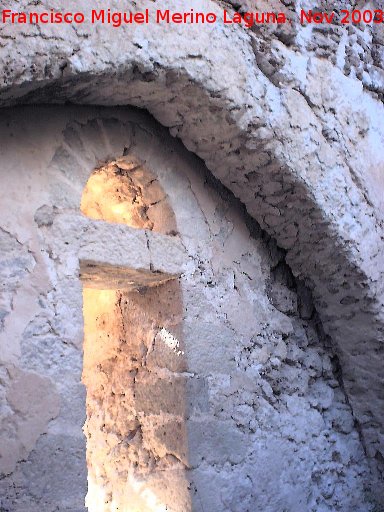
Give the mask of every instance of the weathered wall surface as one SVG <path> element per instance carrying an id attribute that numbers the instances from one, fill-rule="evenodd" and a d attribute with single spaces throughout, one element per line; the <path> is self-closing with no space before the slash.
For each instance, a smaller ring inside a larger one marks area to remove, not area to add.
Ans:
<path id="1" fill-rule="evenodd" d="M 372 467 L 383 469 L 383 417 L 384 405 L 382 367 L 383 339 L 383 163 L 382 148 L 384 139 L 382 93 L 382 25 L 367 28 L 335 25 L 325 28 L 300 27 L 297 22 L 289 32 L 270 30 L 247 31 L 241 27 L 217 25 L 213 30 L 194 25 L 187 26 L 157 25 L 114 28 L 83 25 L 76 30 L 69 26 L 4 26 L 0 28 L 2 74 L 1 105 L 25 102 L 73 102 L 82 104 L 124 105 L 131 104 L 146 108 L 191 150 L 200 156 L 215 175 L 242 200 L 251 215 L 288 251 L 287 260 L 296 276 L 304 280 L 311 289 L 326 332 L 332 336 L 340 357 L 345 386 L 356 417 L 361 426 Z M 143 0 L 138 8 L 163 8 L 180 9 L 179 3 L 164 0 L 155 3 Z M 109 2 L 78 0 L 77 9 L 87 12 L 92 8 L 106 8 Z M 195 10 L 222 11 L 215 2 L 194 1 Z M 131 9 L 133 4 L 127 0 L 119 2 L 119 9 Z M 46 0 L 43 6 L 59 8 L 57 2 Z M 20 5 L 28 11 L 33 8 L 24 0 Z M 295 8 L 310 7 L 307 3 L 298 2 Z"/>
<path id="2" fill-rule="evenodd" d="M 213 180 L 202 164 L 143 114 L 124 109 L 52 108 L 28 108 L 4 110 L 1 122 L 1 188 L 7 192 L 1 203 L 1 229 L 5 250 L 0 266 L 5 279 L 1 333 L 2 391 L 3 395 L 0 500 L 3 511 L 22 512 L 82 512 L 86 492 L 85 439 L 81 430 L 85 419 L 85 398 L 81 382 L 83 332 L 82 299 L 79 260 L 131 269 L 135 272 L 159 271 L 171 275 L 181 273 L 182 330 L 172 333 L 181 340 L 186 366 L 172 367 L 186 390 L 175 398 L 175 413 L 185 406 L 186 454 L 176 450 L 172 433 L 162 443 L 156 434 L 156 426 L 141 418 L 158 457 L 171 461 L 178 457 L 179 487 L 171 496 L 162 494 L 164 487 L 153 485 L 158 510 L 204 510 L 236 512 L 262 511 L 373 511 L 370 487 L 372 479 L 349 403 L 343 388 L 338 360 L 328 338 L 324 335 L 307 289 L 294 279 L 285 262 L 284 254 L 232 197 Z M 175 216 L 178 234 L 170 236 L 87 218 L 78 213 L 84 189 L 95 166 L 123 157 L 144 162 L 166 192 Z M 165 385 L 165 398 L 143 387 L 136 397 L 142 411 L 154 409 L 163 418 L 170 412 L 161 409 L 171 394 Z M 111 459 L 121 443 L 115 421 L 102 423 L 95 417 L 102 438 L 111 443 L 104 449 Z M 140 301 L 125 314 L 140 318 Z M 117 386 L 121 381 L 119 366 L 113 368 Z M 111 483 L 96 484 L 101 496 Z M 145 487 L 137 489 L 144 499 L 148 494 Z M 103 511 L 113 511 L 110 501 Z M 111 337 L 121 340 L 119 332 Z"/>
<path id="3" fill-rule="evenodd" d="M 87 389 L 87 420 L 85 430 L 87 439 L 88 490 L 86 504 L 91 512 L 104 512 L 112 510 L 128 510 L 144 512 L 163 509 L 166 503 L 170 510 L 191 511 L 191 502 L 188 489 L 190 483 L 185 471 L 188 464 L 188 449 L 186 425 L 187 403 L 187 383 L 192 377 L 185 374 L 187 367 L 180 338 L 183 309 L 179 282 L 175 280 L 163 285 L 131 291 L 84 289 L 84 352 L 83 381 Z"/>

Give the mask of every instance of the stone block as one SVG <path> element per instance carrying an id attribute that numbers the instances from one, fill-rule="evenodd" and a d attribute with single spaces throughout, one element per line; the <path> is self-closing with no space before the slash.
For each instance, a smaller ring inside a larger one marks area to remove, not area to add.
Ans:
<path id="1" fill-rule="evenodd" d="M 27 456 L 34 447 L 36 442 L 40 435 L 47 431 L 49 421 L 56 417 L 59 413 L 59 396 L 51 380 L 31 372 L 26 372 L 19 370 L 12 370 L 12 381 L 7 391 L 6 398 L 10 407 L 8 414 L 8 422 L 3 419 L 4 422 L 0 445 L 1 458 L 0 473 L 9 473 L 15 468 L 17 461 Z M 12 431 L 5 430 L 6 423 L 12 424 Z M 17 436 L 18 442 L 13 442 Z"/>
<path id="2" fill-rule="evenodd" d="M 154 339 L 152 350 L 148 355 L 146 359 L 146 363 L 148 367 L 155 366 L 162 368 L 166 368 L 174 372 L 181 372 L 186 371 L 187 367 L 184 352 L 184 344 L 180 341 L 180 336 L 174 336 L 171 329 L 162 328 L 156 335 Z M 180 329 L 174 329 L 177 331 Z"/>
<path id="3" fill-rule="evenodd" d="M 139 372 L 134 384 L 135 401 L 135 405 L 137 412 L 141 412 L 147 415 L 154 415 L 169 414 L 184 417 L 186 412 L 186 378 L 173 375 L 166 377 L 159 377 L 154 374 L 146 372 Z"/>
<path id="4" fill-rule="evenodd" d="M 82 238 L 80 250 L 78 255 L 80 260 L 89 261 L 96 263 L 114 265 L 120 267 L 124 267 L 138 270 L 143 269 L 149 270 L 150 266 L 150 257 L 147 244 L 147 239 L 144 231 L 119 224 L 115 224 L 102 221 L 92 221 L 88 220 L 88 224 Z"/>
<path id="5" fill-rule="evenodd" d="M 174 236 L 168 236 L 153 232 L 147 232 L 148 241 L 150 253 L 151 269 L 155 272 L 160 272 L 178 276 L 184 272 L 188 261 L 188 257 L 184 246 L 179 238 Z"/>
<path id="6" fill-rule="evenodd" d="M 189 443 L 189 459 L 191 467 L 196 467 L 204 461 L 208 464 L 224 464 L 228 462 L 232 464 L 239 464 L 246 456 L 249 446 L 249 438 L 240 432 L 233 423 L 225 421 L 204 421 L 206 420 L 196 421 L 192 420 L 187 423 Z"/>
<path id="7" fill-rule="evenodd" d="M 87 488 L 85 450 L 85 438 L 65 435 L 44 435 L 39 440 L 35 448 L 28 459 L 22 466 L 22 471 L 25 477 L 29 493 L 38 501 L 40 500 L 49 504 L 53 504 L 61 510 L 72 509 L 79 509 L 83 508 Z"/>
<path id="8" fill-rule="evenodd" d="M 209 412 L 210 408 L 209 403 L 209 387 L 207 379 L 199 376 L 195 376 L 186 380 L 186 385 L 187 407 L 188 416 L 191 417 Z"/>
<path id="9" fill-rule="evenodd" d="M 186 465 L 188 465 L 188 443 L 185 422 L 174 420 L 173 421 L 165 422 L 155 429 L 153 436 L 152 448 L 159 457 L 163 457 L 167 454 L 171 454 Z"/>
<path id="10" fill-rule="evenodd" d="M 189 371 L 203 375 L 207 375 L 211 373 L 229 373 L 235 369 L 234 357 L 235 351 L 235 347 L 234 332 L 225 326 L 213 323 L 197 322 L 185 322 L 184 328 L 185 352 Z"/>

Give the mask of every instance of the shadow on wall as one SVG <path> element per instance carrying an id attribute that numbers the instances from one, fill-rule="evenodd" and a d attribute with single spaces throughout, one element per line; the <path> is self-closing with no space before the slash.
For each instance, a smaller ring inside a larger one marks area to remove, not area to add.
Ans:
<path id="1" fill-rule="evenodd" d="M 83 290 L 84 348 L 83 381 L 87 389 L 85 433 L 87 440 L 88 491 L 86 504 L 90 512 L 110 512 L 114 511 L 135 512 L 190 511 L 191 506 L 186 469 L 188 465 L 186 415 L 185 357 L 181 339 L 181 326 L 183 311 L 181 288 L 177 278 L 164 283 L 159 273 L 145 285 L 147 277 L 137 276 L 137 282 L 124 285 L 124 275 L 116 279 L 117 268 L 112 281 L 108 283 L 104 270 L 94 266 L 94 281 L 88 272 Z M 81 206 L 82 212 L 91 218 L 127 224 L 132 227 L 157 231 L 166 234 L 176 234 L 175 217 L 157 180 L 139 164 L 125 159 L 102 167 L 92 174 L 84 191 Z"/>

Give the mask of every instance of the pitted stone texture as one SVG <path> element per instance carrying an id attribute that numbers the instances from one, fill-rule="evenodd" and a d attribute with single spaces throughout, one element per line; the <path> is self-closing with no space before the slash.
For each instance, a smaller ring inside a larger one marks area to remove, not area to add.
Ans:
<path id="1" fill-rule="evenodd" d="M 21 321 L 22 341 L 8 329 L 6 336 L 21 347 L 20 366 L 55 382 L 60 396 L 60 415 L 46 426 L 47 440 L 69 435 L 74 442 L 81 438 L 81 348 L 83 339 L 82 296 L 77 249 L 90 240 L 76 219 L 84 187 L 93 170 L 111 158 L 114 162 L 127 152 L 147 163 L 166 192 L 177 223 L 179 237 L 170 237 L 186 255 L 180 283 L 184 308 L 174 313 L 167 307 L 168 323 L 142 333 L 141 321 L 127 323 L 137 344 L 127 345 L 120 325 L 104 334 L 104 344 L 92 346 L 91 357 L 107 353 L 103 371 L 90 372 L 87 386 L 97 388 L 111 408 L 110 427 L 104 432 L 101 414 L 93 418 L 98 439 L 108 440 L 103 449 L 134 454 L 138 467 L 149 475 L 149 488 L 158 501 L 172 503 L 177 512 L 208 510 L 231 512 L 253 508 L 274 512 L 287 502 L 289 512 L 302 508 L 310 512 L 341 510 L 373 511 L 368 487 L 372 480 L 347 397 L 344 393 L 338 360 L 314 312 L 309 293 L 295 279 L 284 261 L 285 254 L 244 211 L 243 206 L 208 173 L 201 161 L 191 155 L 144 114 L 123 109 L 42 108 L 26 127 L 25 111 L 5 112 L 1 161 L 8 165 L 17 157 L 17 171 L 22 177 L 27 164 L 32 179 L 9 180 L 2 174 L 9 191 L 2 204 L 2 221 L 9 232 L 24 233 L 23 241 L 33 246 L 37 263 L 32 273 L 40 277 L 39 286 L 32 290 L 39 308 L 33 318 Z M 142 363 L 147 347 L 151 347 L 145 361 L 154 391 L 157 377 L 164 402 L 147 396 L 143 385 L 139 395 L 142 434 L 117 413 L 120 393 L 125 393 L 124 404 L 135 412 L 134 376 L 125 371 L 125 364 L 115 363 L 120 350 L 137 365 Z M 27 487 L 42 483 L 35 471 L 28 472 L 28 483 L 19 478 L 24 463 L 20 460 L 14 473 L 3 480 L 0 497 L 12 495 L 12 506 L 22 508 L 29 499 L 31 510 L 45 509 L 44 497 L 31 497 Z M 137 289 L 135 299 L 142 302 L 146 325 L 157 315 L 158 300 L 150 300 L 146 289 Z M 84 474 L 77 471 L 76 452 L 68 450 L 70 478 L 86 493 Z M 163 478 L 150 471 L 144 451 L 136 448 L 136 440 L 147 439 L 151 457 L 164 471 Z M 24 139 L 16 153 L 8 127 L 19 127 Z M 32 186 L 30 201 L 23 204 L 23 215 L 14 216 L 16 198 L 23 197 Z M 47 452 L 44 443 L 37 443 L 27 460 L 42 460 Z M 285 188 L 277 172 L 266 185 L 270 194 Z M 163 404 L 167 412 L 145 416 L 151 408 Z M 183 434 L 190 436 L 193 454 L 184 448 Z M 115 433 L 130 428 L 126 445 Z M 174 393 L 166 392 L 173 379 L 182 385 Z M 132 304 L 121 304 L 128 318 L 135 310 Z M 108 487 L 90 482 L 92 492 L 102 492 Z M 111 224 L 112 232 L 121 235 L 126 227 Z M 170 485 L 164 488 L 164 479 L 173 479 L 180 492 Z M 315 253 L 319 271 L 325 270 L 319 254 Z M 40 148 L 35 162 L 30 156 L 32 148 Z M 110 483 L 118 480 L 113 469 L 108 475 Z M 301 265 L 309 270 L 310 264 L 300 255 Z M 101 391 L 104 384 L 111 393 L 106 397 Z M 335 254 L 326 261 L 337 266 Z M 100 414 L 99 401 L 91 406 Z M 281 485 L 277 486 L 272 476 L 277 474 Z M 74 220 L 60 224 L 65 215 Z M 66 498 L 58 506 L 68 508 Z M 150 240 L 162 235 L 150 233 Z M 235 439 L 235 448 L 226 444 Z M 84 217 L 85 224 L 96 222 Z M 17 488 L 17 496 L 8 490 Z M 146 488 L 139 486 L 139 496 Z"/>
<path id="2" fill-rule="evenodd" d="M 83 381 L 87 389 L 87 419 L 86 423 L 88 475 L 89 489 L 86 502 L 90 510 L 111 511 L 116 507 L 123 509 L 129 507 L 150 512 L 156 506 L 148 495 L 148 486 L 155 477 L 164 489 L 169 486 L 169 492 L 179 497 L 189 484 L 185 475 L 182 483 L 182 471 L 188 463 L 188 448 L 185 423 L 186 403 L 186 377 L 172 371 L 172 364 L 159 367 L 149 357 L 153 349 L 154 340 L 161 334 L 165 346 L 170 345 L 164 334 L 176 329 L 182 317 L 182 307 L 179 282 L 174 281 L 155 287 L 144 288 L 140 291 L 129 292 L 84 289 L 85 336 Z M 179 470 L 180 479 L 178 488 L 166 478 L 164 472 Z M 158 495 L 158 506 L 176 511 L 175 504 L 169 501 L 161 503 Z M 184 353 L 175 346 L 175 354 L 182 363 L 184 359 Z M 99 498 L 93 491 L 93 485 L 99 489 Z M 106 496 L 100 504 L 101 495 Z"/>
<path id="3" fill-rule="evenodd" d="M 32 254 L 13 236 L 0 228 L 0 275 L 1 283 L 0 306 L 0 331 L 4 330 L 4 323 L 5 319 L 12 309 L 14 296 L 24 277 L 33 269 L 35 262 Z"/>
<path id="4" fill-rule="evenodd" d="M 3 511 L 23 512 L 43 510 L 47 512 L 54 512 L 58 510 L 58 502 L 62 512 L 86 512 L 84 505 L 84 491 L 83 484 L 86 473 L 86 468 L 84 456 L 84 439 L 63 434 L 61 435 L 44 435 L 40 437 L 34 450 L 28 460 L 21 463 L 11 482 L 9 476 L 0 482 L 0 504 Z"/>
<path id="5" fill-rule="evenodd" d="M 166 195 L 155 176 L 146 168 L 144 163 L 139 159 L 128 156 L 117 160 L 94 171 L 87 184 L 82 196 L 81 211 L 90 218 L 125 224 L 137 228 L 168 234 L 176 234 L 177 229 L 174 214 L 168 204 Z"/>
<path id="6" fill-rule="evenodd" d="M 325 31 L 295 26 L 292 34 L 283 32 L 254 34 L 239 27 L 218 25 L 214 31 L 194 25 L 179 26 L 157 25 L 115 28 L 101 27 L 96 31 L 87 23 L 77 33 L 70 26 L 52 27 L 10 27 L 1 28 L 6 42 L 0 53 L 3 64 L 2 104 L 72 101 L 81 104 L 121 105 L 130 104 L 147 109 L 191 150 L 200 156 L 212 172 L 242 200 L 251 215 L 288 251 L 287 260 L 294 273 L 311 288 L 326 331 L 331 334 L 340 355 L 345 385 L 356 417 L 360 422 L 369 454 L 374 465 L 383 458 L 382 438 L 384 401 L 382 396 L 381 357 L 383 342 L 383 279 L 384 269 L 382 181 L 383 106 L 378 99 L 383 87 L 381 65 L 382 27 L 332 27 Z M 103 126 L 96 120 L 87 128 L 92 141 L 81 147 L 75 136 L 77 127 L 69 127 L 66 137 L 73 151 L 98 165 L 114 154 L 115 138 L 106 146 Z M 71 178 L 71 151 L 63 147 L 55 154 L 56 172 L 62 175 L 67 194 L 63 200 L 63 188 L 55 185 L 55 195 L 68 205 L 76 201 Z M 200 1 L 193 5 L 195 9 L 222 11 L 217 3 Z M 171 7 L 169 2 L 141 2 L 137 9 Z M 78 3 L 78 9 L 106 8 L 105 2 L 93 2 L 91 7 L 85 0 Z M 119 9 L 133 8 L 127 0 L 119 3 Z M 115 122 L 110 121 L 108 127 L 120 134 Z M 24 33 L 30 30 L 26 47 Z M 296 8 L 309 6 L 303 2 Z"/>
<path id="7" fill-rule="evenodd" d="M 5 387 L 5 395 L 3 399 L 1 419 L 1 426 L 0 473 L 2 477 L 14 471 L 17 462 L 25 458 L 30 453 L 39 437 L 46 432 L 49 421 L 57 417 L 59 413 L 59 397 L 57 391 L 50 380 L 32 372 L 26 372 L 14 368 L 4 369 L 7 375 L 6 380 L 2 378 L 2 387 Z"/>
<path id="8" fill-rule="evenodd" d="M 176 278 L 185 270 L 186 262 L 186 254 L 185 249 L 178 238 L 132 228 L 122 224 L 110 223 L 101 220 L 93 221 L 81 215 L 75 214 L 58 214 L 52 213 L 48 220 L 39 226 L 49 227 L 49 232 L 47 238 L 50 242 L 48 249 L 52 258 L 57 258 L 61 253 L 60 273 L 66 276 L 70 276 L 79 272 L 83 282 L 94 288 L 117 289 L 150 285 Z"/>

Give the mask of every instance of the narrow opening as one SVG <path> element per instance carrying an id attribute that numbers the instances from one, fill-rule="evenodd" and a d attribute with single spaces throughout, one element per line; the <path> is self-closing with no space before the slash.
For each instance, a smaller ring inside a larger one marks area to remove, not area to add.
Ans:
<path id="1" fill-rule="evenodd" d="M 190 511 L 189 493 L 185 472 L 188 463 L 185 401 L 185 362 L 181 339 L 182 299 L 178 280 L 162 280 L 158 274 L 148 283 L 148 275 L 113 266 L 87 268 L 83 288 L 84 330 L 84 348 L 83 381 L 87 389 L 85 434 L 87 443 L 88 491 L 85 504 L 90 512 L 157 512 L 173 510 Z M 157 181 L 136 164 L 125 162 L 123 170 L 115 162 L 95 171 L 86 186 L 82 202 L 82 212 L 93 218 L 125 223 L 137 228 L 156 229 L 168 234 L 176 232 L 176 224 L 165 195 Z M 156 183 L 156 196 L 153 191 Z"/>
<path id="2" fill-rule="evenodd" d="M 81 203 L 81 211 L 90 218 L 125 224 L 135 228 L 146 229 L 169 235 L 176 234 L 177 230 L 175 217 L 173 211 L 168 202 L 167 197 L 157 178 L 138 159 L 127 157 L 109 163 L 95 170 L 89 179 L 84 190 Z"/>

